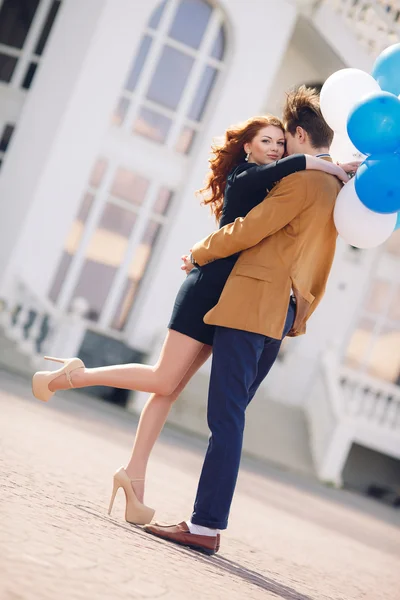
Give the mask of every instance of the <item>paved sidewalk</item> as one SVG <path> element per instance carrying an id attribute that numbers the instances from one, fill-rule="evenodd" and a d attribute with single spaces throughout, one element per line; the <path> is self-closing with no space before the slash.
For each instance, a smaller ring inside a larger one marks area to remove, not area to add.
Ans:
<path id="1" fill-rule="evenodd" d="M 26 383 L 0 372 L 0 451 L 1 479 L 0 504 L 0 600 L 113 600 L 137 598 L 193 599 L 334 600 L 400 600 L 400 513 L 371 500 L 345 492 L 327 489 L 315 482 L 282 472 L 248 459 L 244 461 L 232 511 L 230 529 L 223 535 L 220 554 L 209 558 L 157 539 L 124 522 L 122 492 L 118 494 L 112 519 L 106 513 L 114 470 L 128 460 L 136 419 L 122 410 L 73 392 L 55 398 L 47 405 L 34 400 Z M 173 522 L 189 516 L 206 442 L 167 429 L 154 453 L 149 472 L 146 503 L 156 507 L 158 520 Z"/>

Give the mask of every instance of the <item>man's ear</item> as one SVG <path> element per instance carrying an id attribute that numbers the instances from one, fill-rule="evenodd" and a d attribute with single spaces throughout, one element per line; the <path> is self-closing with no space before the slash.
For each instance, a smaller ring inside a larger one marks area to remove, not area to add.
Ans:
<path id="1" fill-rule="evenodd" d="M 307 132 L 301 127 L 299 125 L 296 129 L 296 134 L 300 143 L 306 143 L 308 140 L 308 136 Z"/>

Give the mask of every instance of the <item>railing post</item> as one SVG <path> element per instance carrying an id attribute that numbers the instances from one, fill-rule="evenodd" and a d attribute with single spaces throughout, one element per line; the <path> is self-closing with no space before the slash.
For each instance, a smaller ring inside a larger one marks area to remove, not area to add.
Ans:
<path id="1" fill-rule="evenodd" d="M 354 32 L 360 44 L 370 56 L 375 57 L 388 46 L 399 41 L 400 37 L 400 12 L 398 7 L 389 2 L 385 4 L 376 0 L 322 0 L 321 4 L 331 7 L 336 13 L 342 17 L 345 22 Z"/>
<path id="2" fill-rule="evenodd" d="M 342 472 L 352 445 L 353 435 L 353 429 L 349 422 L 343 421 L 336 426 L 324 456 L 317 469 L 319 479 L 327 483 L 331 483 L 337 487 L 342 487 Z"/>

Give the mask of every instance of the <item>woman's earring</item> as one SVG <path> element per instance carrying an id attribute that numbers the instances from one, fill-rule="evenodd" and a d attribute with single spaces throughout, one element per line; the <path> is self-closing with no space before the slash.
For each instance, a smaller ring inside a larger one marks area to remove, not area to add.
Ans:
<path id="1" fill-rule="evenodd" d="M 245 161 L 248 161 L 251 154 L 252 153 L 248 153 L 245 158 Z"/>

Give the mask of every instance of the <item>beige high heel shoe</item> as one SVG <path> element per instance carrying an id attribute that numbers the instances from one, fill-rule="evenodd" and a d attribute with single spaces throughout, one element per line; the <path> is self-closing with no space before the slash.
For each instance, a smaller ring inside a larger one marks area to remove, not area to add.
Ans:
<path id="1" fill-rule="evenodd" d="M 63 363 L 63 367 L 55 371 L 39 371 L 35 373 L 32 379 L 32 392 L 35 397 L 40 400 L 46 402 L 53 396 L 54 392 L 50 391 L 48 385 L 55 379 L 61 375 L 65 374 L 70 388 L 74 388 L 74 387 L 71 377 L 71 372 L 77 369 L 86 367 L 85 366 L 82 360 L 78 358 L 63 359 L 45 356 L 44 359 L 56 362 Z"/>
<path id="2" fill-rule="evenodd" d="M 122 487 L 125 493 L 126 503 L 125 520 L 130 523 L 140 525 L 144 525 L 150 523 L 154 515 L 155 510 L 146 506 L 139 501 L 132 487 L 131 482 L 134 481 L 142 481 L 138 479 L 131 480 L 122 466 L 114 475 L 113 489 L 108 512 L 110 516 L 117 491 Z"/>

